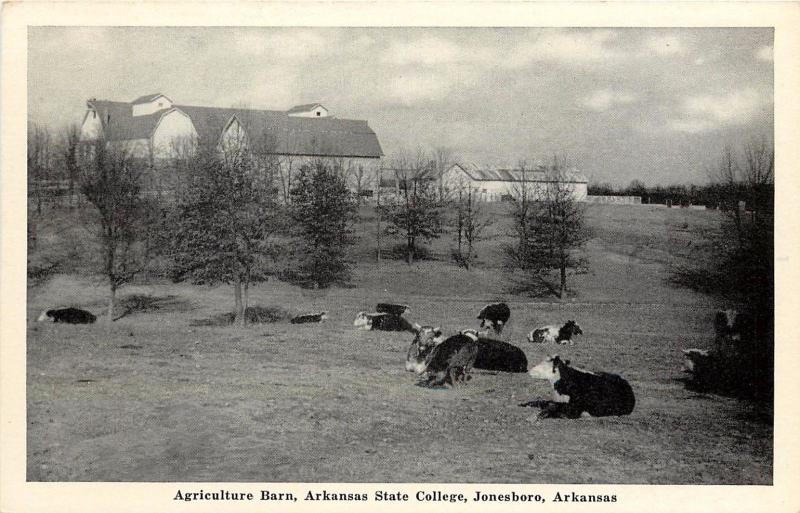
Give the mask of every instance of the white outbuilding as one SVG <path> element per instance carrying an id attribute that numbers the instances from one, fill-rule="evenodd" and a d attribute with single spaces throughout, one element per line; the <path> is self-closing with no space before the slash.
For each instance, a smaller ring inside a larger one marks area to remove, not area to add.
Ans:
<path id="1" fill-rule="evenodd" d="M 547 172 L 546 167 L 538 166 L 533 169 L 517 169 L 480 167 L 472 163 L 459 163 L 451 166 L 443 175 L 443 182 L 450 191 L 468 187 L 478 194 L 481 201 L 500 201 L 511 198 L 522 183 L 530 187 L 533 195 L 545 192 L 549 184 L 560 182 L 573 192 L 574 198 L 579 201 L 584 201 L 587 195 L 588 179 L 574 168 L 570 168 L 560 174 L 557 178 Z"/>

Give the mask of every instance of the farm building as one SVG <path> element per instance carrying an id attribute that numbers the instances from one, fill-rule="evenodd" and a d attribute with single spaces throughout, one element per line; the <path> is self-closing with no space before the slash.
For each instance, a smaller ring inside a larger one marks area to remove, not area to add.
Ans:
<path id="1" fill-rule="evenodd" d="M 306 161 L 318 157 L 337 159 L 345 168 L 373 169 L 378 166 L 383 153 L 376 134 L 364 120 L 341 119 L 331 116 L 327 108 L 318 103 L 299 105 L 283 111 L 179 105 L 163 94 L 158 93 L 140 97 L 130 102 L 111 101 L 91 99 L 87 101 L 87 110 L 81 126 L 80 141 L 89 142 L 102 137 L 111 144 L 119 144 L 129 149 L 135 156 L 148 159 L 156 167 L 176 156 L 189 143 L 203 142 L 221 145 L 233 139 L 241 141 L 253 152 L 277 157 L 281 167 L 298 168 Z"/>
<path id="2" fill-rule="evenodd" d="M 453 165 L 444 173 L 443 182 L 448 189 L 455 190 L 468 187 L 477 192 L 481 201 L 500 201 L 512 195 L 516 187 L 523 182 L 531 186 L 533 195 L 544 192 L 549 184 L 554 182 L 553 178 L 547 174 L 546 169 L 542 166 L 523 172 L 519 169 L 508 169 L 502 168 L 496 169 L 482 168 L 474 164 L 466 164 L 462 163 Z M 575 198 L 579 201 L 584 201 L 587 195 L 588 179 L 575 169 L 570 168 L 565 172 L 562 180 L 573 193 Z"/>

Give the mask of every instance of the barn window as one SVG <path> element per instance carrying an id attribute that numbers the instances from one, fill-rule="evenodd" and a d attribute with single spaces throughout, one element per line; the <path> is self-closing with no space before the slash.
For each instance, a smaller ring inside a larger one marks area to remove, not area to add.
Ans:
<path id="1" fill-rule="evenodd" d="M 317 117 L 321 116 L 321 112 L 319 111 L 317 111 L 316 114 Z"/>

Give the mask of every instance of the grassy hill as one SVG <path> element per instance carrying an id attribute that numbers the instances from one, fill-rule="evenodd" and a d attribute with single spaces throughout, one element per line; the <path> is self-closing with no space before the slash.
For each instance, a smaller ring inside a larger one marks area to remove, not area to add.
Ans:
<path id="1" fill-rule="evenodd" d="M 768 484 L 772 478 L 772 429 L 770 411 L 756 404 L 686 391 L 681 382 L 681 348 L 710 345 L 715 300 L 668 284 L 670 265 L 704 257 L 704 234 L 719 230 L 719 213 L 640 206 L 589 205 L 586 217 L 595 234 L 585 247 L 591 272 L 571 278 L 572 295 L 562 301 L 511 294 L 498 262 L 507 229 L 501 216 L 479 248 L 480 263 L 468 272 L 447 259 L 451 243 L 446 236 L 430 245 L 435 259 L 410 266 L 400 261 L 374 262 L 374 218 L 355 227 L 360 239 L 351 252 L 357 264 L 351 286 L 318 291 L 305 290 L 274 280 L 252 287 L 251 303 L 295 313 L 328 310 L 330 319 L 327 323 L 295 326 L 283 321 L 240 329 L 203 322 L 233 309 L 230 287 L 197 287 L 154 280 L 122 289 L 121 296 L 149 296 L 151 309 L 130 313 L 112 325 L 71 326 L 33 322 L 44 307 L 76 304 L 99 314 L 105 302 L 105 289 L 84 272 L 83 248 L 69 239 L 82 236 L 76 220 L 42 222 L 32 262 L 41 262 L 73 247 L 73 266 L 63 265 L 60 273 L 33 283 L 28 296 L 28 480 L 463 482 L 577 482 L 691 484 Z M 468 385 L 451 389 L 422 388 L 403 365 L 411 334 L 355 331 L 351 323 L 357 312 L 386 299 L 410 304 L 410 320 L 441 326 L 448 332 L 477 325 L 476 313 L 487 300 L 507 300 L 513 316 L 502 338 L 523 348 L 531 366 L 555 351 L 584 368 L 618 373 L 630 380 L 637 398 L 636 410 L 628 417 L 572 420 L 536 420 L 537 409 L 519 405 L 536 398 L 550 398 L 549 385 L 525 376 L 477 371 Z M 530 328 L 575 319 L 584 331 L 574 346 L 535 346 L 524 341 Z"/>

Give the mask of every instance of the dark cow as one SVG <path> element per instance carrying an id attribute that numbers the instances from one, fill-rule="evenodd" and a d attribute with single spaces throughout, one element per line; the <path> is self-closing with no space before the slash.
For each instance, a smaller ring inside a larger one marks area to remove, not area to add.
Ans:
<path id="1" fill-rule="evenodd" d="M 292 318 L 289 322 L 293 324 L 312 323 L 318 323 L 327 320 L 327 312 L 321 312 L 317 313 L 302 314 Z"/>
<path id="2" fill-rule="evenodd" d="M 719 311 L 716 313 L 714 322 L 715 334 L 715 348 L 720 351 L 730 351 L 738 349 L 744 344 L 751 343 L 755 336 L 755 324 L 752 314 L 740 312 L 730 310 Z"/>
<path id="3" fill-rule="evenodd" d="M 478 334 L 473 330 L 463 330 L 460 334 L 476 339 L 478 351 L 474 365 L 476 369 L 507 372 L 527 372 L 528 363 L 524 352 L 519 348 L 511 344 L 501 341 L 487 338 Z M 406 370 L 420 373 L 424 370 L 425 362 L 435 347 L 443 343 L 444 339 L 440 328 L 415 324 L 412 328 L 416 335 L 408 350 L 406 364 Z"/>
<path id="4" fill-rule="evenodd" d="M 507 304 L 504 303 L 488 304 L 482 308 L 477 317 L 481 322 L 480 327 L 483 328 L 488 324 L 497 334 L 500 334 L 510 318 L 510 310 Z"/>
<path id="5" fill-rule="evenodd" d="M 553 388 L 554 400 L 539 415 L 543 418 L 557 417 L 570 418 L 578 418 L 585 412 L 592 416 L 611 416 L 628 415 L 633 411 L 635 404 L 634 393 L 629 383 L 619 375 L 602 372 L 591 372 L 569 366 L 569 361 L 561 360 L 558 355 L 547 358 L 530 370 L 529 374 L 534 378 L 549 380 Z"/>
<path id="6" fill-rule="evenodd" d="M 574 320 L 569 320 L 560 328 L 554 325 L 546 326 L 532 330 L 528 335 L 528 341 L 532 343 L 546 343 L 573 344 L 572 336 L 583 334 L 581 329 Z"/>
<path id="7" fill-rule="evenodd" d="M 408 305 L 385 303 L 378 303 L 376 306 L 376 312 L 381 313 L 388 313 L 397 316 L 401 316 L 410 309 Z"/>
<path id="8" fill-rule="evenodd" d="M 369 330 L 392 331 L 413 331 L 411 323 L 404 318 L 390 313 L 383 313 L 379 312 L 373 313 L 359 312 L 353 324 L 360 329 Z"/>
<path id="9" fill-rule="evenodd" d="M 478 337 L 469 333 L 465 335 L 461 333 L 450 337 L 434 347 L 426 359 L 423 373 L 427 373 L 427 385 L 432 386 L 438 386 L 449 382 L 452 386 L 459 382 L 465 383 L 474 364 L 479 351 L 478 344 Z"/>
<path id="10" fill-rule="evenodd" d="M 89 312 L 81 309 L 69 307 L 70 308 L 62 308 L 47 310 L 40 315 L 37 320 L 41 322 L 47 320 L 57 323 L 84 324 L 90 324 L 96 321 L 96 316 Z"/>
<path id="11" fill-rule="evenodd" d="M 471 334 L 476 336 L 479 350 L 474 367 L 478 369 L 507 372 L 527 372 L 528 368 L 528 363 L 524 352 L 518 347 L 506 342 L 486 337 L 472 330 L 463 330 L 461 334 Z"/>

